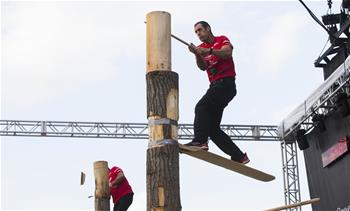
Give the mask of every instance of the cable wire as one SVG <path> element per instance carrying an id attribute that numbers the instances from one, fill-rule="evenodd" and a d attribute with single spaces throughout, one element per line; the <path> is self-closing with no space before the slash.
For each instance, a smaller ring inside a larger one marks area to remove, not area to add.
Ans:
<path id="1" fill-rule="evenodd" d="M 332 0 L 327 0 L 327 2 L 329 9 L 330 14 L 331 12 L 332 4 Z"/>
<path id="2" fill-rule="evenodd" d="M 305 4 L 302 0 L 299 0 L 299 1 L 305 8 L 309 13 L 314 20 L 323 28 L 326 30 L 329 35 L 332 35 L 330 32 L 324 25 L 314 14 Z"/>
<path id="3" fill-rule="evenodd" d="M 330 40 L 329 38 L 328 38 L 325 44 L 318 57 L 319 59 L 321 56 L 321 55 L 326 47 L 328 43 Z"/>

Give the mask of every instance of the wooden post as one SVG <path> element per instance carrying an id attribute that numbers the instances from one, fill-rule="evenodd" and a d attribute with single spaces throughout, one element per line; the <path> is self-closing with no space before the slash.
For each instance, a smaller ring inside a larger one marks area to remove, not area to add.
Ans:
<path id="1" fill-rule="evenodd" d="M 109 183 L 109 179 L 108 175 L 109 171 L 108 164 L 106 161 L 97 161 L 92 165 L 94 166 L 95 186 L 95 211 L 110 211 L 110 198 Z"/>
<path id="2" fill-rule="evenodd" d="M 161 11 L 147 13 L 147 72 L 146 76 L 147 90 L 147 113 L 149 133 L 149 143 L 147 153 L 147 211 L 181 211 L 179 183 L 179 151 L 177 139 L 178 103 L 178 77 L 177 73 L 171 71 L 171 19 L 169 13 Z"/>

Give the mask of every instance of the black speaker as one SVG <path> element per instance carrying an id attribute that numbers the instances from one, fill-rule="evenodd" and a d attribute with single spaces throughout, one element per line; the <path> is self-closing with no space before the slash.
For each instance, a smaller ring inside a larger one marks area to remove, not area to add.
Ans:
<path id="1" fill-rule="evenodd" d="M 343 117 L 348 116 L 350 113 L 350 108 L 349 103 L 347 98 L 348 98 L 347 94 L 342 92 L 343 93 L 339 93 L 336 99 L 336 103 L 340 112 L 341 113 Z"/>
<path id="2" fill-rule="evenodd" d="M 325 120 L 325 116 L 322 114 L 314 114 L 314 116 L 312 118 L 313 125 L 315 129 L 319 132 L 322 132 L 326 130 L 326 127 L 324 121 Z"/>
<path id="3" fill-rule="evenodd" d="M 302 129 L 301 129 L 296 132 L 296 139 L 298 146 L 300 150 L 304 150 L 308 148 L 309 148 L 309 146 L 306 136 L 305 137 L 306 130 Z"/>

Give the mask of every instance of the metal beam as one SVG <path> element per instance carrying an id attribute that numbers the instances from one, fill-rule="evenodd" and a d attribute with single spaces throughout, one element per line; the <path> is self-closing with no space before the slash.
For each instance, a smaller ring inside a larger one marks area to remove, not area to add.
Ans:
<path id="1" fill-rule="evenodd" d="M 282 167 L 284 179 L 284 190 L 285 204 L 288 205 L 297 203 L 301 201 L 300 187 L 299 176 L 299 170 L 298 163 L 297 150 L 296 143 L 294 142 L 290 143 L 286 143 L 286 141 L 282 141 L 281 143 L 282 163 L 283 167 Z M 300 211 L 302 207 L 296 207 L 291 209 L 290 210 Z"/>
<path id="2" fill-rule="evenodd" d="M 9 120 L 0 120 L 0 136 L 33 137 L 58 137 L 81 138 L 103 138 L 126 139 L 143 139 L 148 140 L 148 123 L 124 123 L 102 122 L 80 122 L 58 121 L 31 121 Z M 221 125 L 221 129 L 227 133 L 233 141 L 249 141 L 280 142 L 282 151 L 282 160 L 284 181 L 285 199 L 286 205 L 294 203 L 300 202 L 299 173 L 298 170 L 298 165 L 296 157 L 296 143 L 286 144 L 278 134 L 278 130 L 277 126 L 271 125 L 226 125 Z M 193 138 L 193 124 L 178 124 L 178 140 L 189 140 Z"/>
<path id="3" fill-rule="evenodd" d="M 148 123 L 124 123 L 102 122 L 79 122 L 57 121 L 31 121 L 9 120 L 0 120 L 0 136 L 16 136 L 39 137 L 52 137 L 97 138 L 131 139 L 148 139 Z M 221 125 L 221 128 L 230 136 L 232 140 L 241 141 L 279 141 L 280 138 L 277 134 L 277 126 L 267 125 Z M 192 139 L 194 133 L 192 124 L 178 124 L 178 139 Z"/>

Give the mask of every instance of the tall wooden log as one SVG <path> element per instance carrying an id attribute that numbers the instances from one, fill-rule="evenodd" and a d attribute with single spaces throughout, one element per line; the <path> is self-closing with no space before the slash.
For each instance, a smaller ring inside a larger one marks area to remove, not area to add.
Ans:
<path id="1" fill-rule="evenodd" d="M 146 76 L 147 90 L 147 116 L 149 123 L 149 144 L 147 152 L 147 211 L 181 211 L 179 184 L 179 150 L 177 140 L 177 122 L 179 117 L 178 110 L 178 75 L 171 71 L 171 45 L 170 14 L 166 12 L 156 11 L 147 14 L 147 72 Z"/>
<path id="2" fill-rule="evenodd" d="M 147 55 L 146 53 L 147 68 L 147 72 L 154 71 L 171 71 L 171 22 L 170 20 L 171 18 L 169 13 L 162 11 L 155 11 L 147 14 L 146 18 L 147 24 L 146 30 L 147 36 L 146 40 L 147 40 L 146 47 Z"/>
<path id="3" fill-rule="evenodd" d="M 94 166 L 95 186 L 95 211 L 110 211 L 110 197 L 109 182 L 108 171 L 109 173 L 108 164 L 106 161 L 97 161 L 92 165 Z"/>

